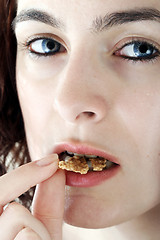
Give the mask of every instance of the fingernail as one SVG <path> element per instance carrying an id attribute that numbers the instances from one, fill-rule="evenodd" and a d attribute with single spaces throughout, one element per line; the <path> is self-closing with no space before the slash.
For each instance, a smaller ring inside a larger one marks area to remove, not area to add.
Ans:
<path id="1" fill-rule="evenodd" d="M 44 167 L 52 164 L 56 162 L 54 161 L 58 159 L 58 155 L 57 154 L 53 154 L 55 155 L 49 156 L 48 157 L 35 161 L 35 164 L 41 167 Z"/>

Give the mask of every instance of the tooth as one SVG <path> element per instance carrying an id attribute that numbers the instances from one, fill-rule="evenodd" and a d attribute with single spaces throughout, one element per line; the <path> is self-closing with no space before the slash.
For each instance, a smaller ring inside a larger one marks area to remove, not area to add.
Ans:
<path id="1" fill-rule="evenodd" d="M 83 154 L 74 153 L 75 156 L 83 157 L 85 155 Z"/>
<path id="2" fill-rule="evenodd" d="M 74 154 L 75 153 L 71 152 L 66 151 L 67 154 L 70 155 L 74 156 Z"/>
<path id="3" fill-rule="evenodd" d="M 93 169 L 92 164 L 90 160 L 87 160 L 87 164 L 89 168 L 90 171 L 94 170 Z"/>
<path id="4" fill-rule="evenodd" d="M 65 162 L 69 162 L 72 158 L 73 157 L 67 156 L 66 156 L 64 160 Z"/>
<path id="5" fill-rule="evenodd" d="M 85 157 L 90 158 L 97 158 L 97 156 L 95 155 L 85 155 Z"/>

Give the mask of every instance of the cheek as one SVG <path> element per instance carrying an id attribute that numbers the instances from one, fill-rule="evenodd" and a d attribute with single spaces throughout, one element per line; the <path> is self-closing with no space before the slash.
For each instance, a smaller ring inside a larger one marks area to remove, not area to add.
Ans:
<path id="1" fill-rule="evenodd" d="M 17 56 L 16 74 L 17 82 L 17 87 L 18 93 L 25 122 L 29 119 L 33 121 L 33 123 L 38 120 L 37 124 L 44 121 L 50 113 L 48 113 L 52 110 L 57 83 L 56 81 L 58 72 L 60 72 L 66 61 L 66 58 L 63 56 L 59 58 L 57 57 L 49 57 L 45 58 L 45 57 L 40 58 L 34 57 L 29 56 L 29 54 L 25 54 L 19 50 Z"/>
<path id="2" fill-rule="evenodd" d="M 42 87 L 34 86 L 34 84 L 30 82 L 32 82 L 32 76 L 27 75 L 23 74 L 23 77 L 20 73 L 17 77 L 17 87 L 19 99 L 21 106 L 22 111 L 23 113 L 24 121 L 25 123 L 30 125 L 31 124 L 35 125 L 35 121 L 38 125 L 42 122 L 43 122 L 47 112 L 49 111 L 49 98 L 47 99 L 45 94 L 44 96 L 44 88 L 42 91 Z M 29 81 L 27 80 L 30 79 Z"/>
<path id="3" fill-rule="evenodd" d="M 48 138 L 51 126 L 50 121 L 52 121 L 52 113 L 53 109 L 52 102 L 53 104 L 52 97 L 52 93 L 54 94 L 52 89 L 47 82 L 43 82 L 38 79 L 38 73 L 36 76 L 22 68 L 18 68 L 22 70 L 17 72 L 17 89 L 20 103 L 22 111 L 25 128 L 30 154 L 32 159 L 38 159 L 45 156 L 48 153 L 47 144 L 49 140 Z"/>
<path id="4" fill-rule="evenodd" d="M 130 91 L 123 92 L 123 96 L 119 100 L 119 104 L 117 110 L 119 117 L 120 117 L 133 138 L 137 141 L 140 149 L 143 150 L 143 145 L 144 145 L 148 148 L 153 147 L 154 149 L 154 145 L 158 143 L 160 148 L 160 92 L 160 85 L 153 89 L 152 86 L 148 86 L 148 87 L 133 89 Z"/>
<path id="5" fill-rule="evenodd" d="M 20 72 L 22 72 L 22 76 L 24 73 L 27 77 L 27 74 L 31 77 L 36 81 L 44 81 L 49 78 L 53 78 L 52 79 L 59 73 L 66 63 L 67 61 L 67 57 L 64 55 L 62 53 L 60 57 L 55 56 L 47 57 L 40 57 L 32 55 L 28 53 L 24 52 L 20 49 L 18 49 L 17 52 L 17 64 L 16 68 L 17 70 L 17 74 Z"/>

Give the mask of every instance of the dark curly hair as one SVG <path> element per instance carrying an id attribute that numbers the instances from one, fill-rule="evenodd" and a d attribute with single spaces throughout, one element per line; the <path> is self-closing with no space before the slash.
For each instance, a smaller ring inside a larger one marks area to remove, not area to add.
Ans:
<path id="1" fill-rule="evenodd" d="M 16 0 L 0 0 L 0 176 L 6 173 L 11 165 L 13 168 L 18 165 L 19 166 L 25 163 L 30 162 L 29 152 L 28 151 L 25 134 L 23 120 L 17 94 L 15 76 L 16 51 L 17 47 L 16 39 L 14 33 L 12 29 L 12 22 L 16 15 Z M 34 190 L 34 187 L 19 197 L 20 202 L 25 206 L 29 207 L 31 203 Z"/>

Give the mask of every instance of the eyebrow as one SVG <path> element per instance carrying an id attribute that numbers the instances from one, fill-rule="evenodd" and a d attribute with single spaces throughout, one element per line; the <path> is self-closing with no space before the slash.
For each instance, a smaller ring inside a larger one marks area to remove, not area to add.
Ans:
<path id="1" fill-rule="evenodd" d="M 29 10 L 24 10 L 19 13 L 14 19 L 12 23 L 12 27 L 15 32 L 16 25 L 19 23 L 31 20 L 32 21 L 36 21 L 44 23 L 50 25 L 55 28 L 62 29 L 64 28 L 64 24 L 58 19 L 54 17 L 43 11 L 38 10 L 34 9 L 27 9 Z"/>
<path id="2" fill-rule="evenodd" d="M 94 32 L 101 32 L 112 27 L 132 22 L 145 21 L 149 20 L 152 21 L 156 21 L 160 23 L 160 11 L 156 9 L 150 8 L 137 8 L 139 9 L 135 9 L 126 11 L 117 12 L 109 14 L 107 14 L 103 17 L 101 16 L 95 17 L 95 18 L 92 23 L 92 26 L 90 30 Z M 50 25 L 55 28 L 57 28 L 63 30 L 65 29 L 65 25 L 61 20 L 54 17 L 43 11 L 34 9 L 27 9 L 29 10 L 24 10 L 19 13 L 15 18 L 12 23 L 12 27 L 15 32 L 15 29 L 17 24 L 25 21 L 29 21 L 29 20 L 41 22 Z"/>
<path id="3" fill-rule="evenodd" d="M 118 12 L 110 14 L 106 14 L 103 18 L 101 17 L 95 17 L 97 18 L 93 21 L 92 28 L 94 30 L 97 32 L 99 32 L 115 26 L 133 22 L 144 21 L 150 20 L 151 21 L 156 21 L 160 23 L 160 11 L 156 9 L 150 8 L 139 8 L 141 9 L 137 9 L 126 11 Z"/>

